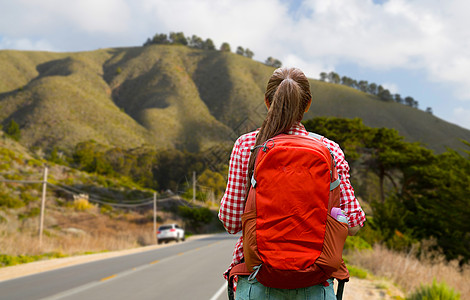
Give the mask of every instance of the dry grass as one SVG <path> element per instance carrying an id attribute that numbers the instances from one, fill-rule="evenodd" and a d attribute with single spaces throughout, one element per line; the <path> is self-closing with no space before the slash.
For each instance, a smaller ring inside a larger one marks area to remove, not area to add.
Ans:
<path id="1" fill-rule="evenodd" d="M 46 211 L 45 228 L 41 247 L 39 247 L 38 228 L 38 217 L 21 221 L 16 218 L 15 214 L 6 215 L 7 223 L 0 223 L 0 245 L 1 253 L 13 256 L 22 255 L 38 255 L 53 252 L 68 256 L 92 252 L 112 251 L 132 248 L 154 244 L 152 217 L 147 213 L 139 213 L 135 212 L 114 214 L 113 216 L 100 214 L 98 208 L 85 211 L 76 211 L 73 207 L 56 209 L 49 207 Z M 172 221 L 161 211 L 158 216 L 166 221 Z"/>
<path id="2" fill-rule="evenodd" d="M 376 245 L 373 250 L 369 250 L 355 252 L 348 255 L 349 263 L 366 269 L 375 275 L 389 278 L 396 284 L 400 286 L 408 294 L 419 288 L 421 284 L 430 286 L 435 278 L 437 282 L 444 282 L 450 287 L 458 291 L 461 295 L 461 299 L 470 299 L 470 286 L 467 281 L 470 275 L 470 266 L 466 265 L 460 272 L 458 262 L 446 262 L 442 255 L 436 255 L 436 253 L 428 252 L 419 259 L 412 253 L 399 253 L 389 250 L 382 246 Z"/>

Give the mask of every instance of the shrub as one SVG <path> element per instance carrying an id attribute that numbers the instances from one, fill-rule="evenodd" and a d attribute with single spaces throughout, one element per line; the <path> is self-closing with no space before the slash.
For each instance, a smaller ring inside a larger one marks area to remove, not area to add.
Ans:
<path id="1" fill-rule="evenodd" d="M 179 206 L 178 209 L 179 213 L 185 220 L 186 224 L 197 232 L 203 224 L 209 224 L 213 217 L 213 215 L 209 208 L 203 207 L 197 208 L 193 208 L 185 206 Z"/>
<path id="2" fill-rule="evenodd" d="M 85 211 L 90 210 L 95 207 L 90 203 L 89 202 L 87 199 L 84 198 L 74 199 L 73 205 L 74 209 L 78 211 Z"/>
<path id="3" fill-rule="evenodd" d="M 108 214 L 112 213 L 113 209 L 112 205 L 104 204 L 100 206 L 100 213 L 103 214 Z"/>
<path id="4" fill-rule="evenodd" d="M 28 203 L 36 201 L 40 198 L 33 196 L 30 192 L 26 191 L 22 191 L 24 192 L 21 192 L 20 197 L 25 204 L 30 204 Z"/>
<path id="5" fill-rule="evenodd" d="M 29 211 L 24 214 L 19 214 L 18 217 L 19 220 L 23 220 L 28 218 L 32 218 L 38 216 L 40 213 L 40 208 L 38 207 L 34 207 L 36 208 L 33 208 Z"/>
<path id="6" fill-rule="evenodd" d="M 348 236 L 345 244 L 344 249 L 353 250 L 357 250 L 372 249 L 372 246 L 362 238 L 359 236 Z"/>
<path id="7" fill-rule="evenodd" d="M 40 161 L 36 159 L 30 159 L 27 161 L 27 165 L 33 167 L 39 167 L 43 166 L 43 163 Z"/>
<path id="8" fill-rule="evenodd" d="M 347 266 L 348 269 L 351 277 L 352 276 L 362 279 L 364 279 L 368 276 L 368 272 L 366 270 L 353 266 Z"/>
<path id="9" fill-rule="evenodd" d="M 10 195 L 4 192 L 0 191 L 0 207 L 13 208 L 19 208 L 23 206 L 24 206 L 24 202 L 20 201 L 18 198 L 10 196 Z"/>
<path id="10" fill-rule="evenodd" d="M 408 300 L 456 300 L 460 299 L 460 294 L 453 290 L 452 288 L 448 287 L 446 283 L 442 282 L 438 284 L 434 279 L 431 286 L 427 285 L 423 285 L 409 297 L 405 298 Z"/>
<path id="11" fill-rule="evenodd" d="M 11 138 L 17 141 L 19 141 L 21 137 L 21 132 L 18 123 L 17 123 L 13 120 L 11 120 L 7 127 L 5 129 L 5 133 Z"/>
<path id="12" fill-rule="evenodd" d="M 4 254 L 0 254 L 0 266 L 10 266 L 25 263 L 31 262 L 37 260 L 35 257 L 27 256 L 24 255 L 12 256 Z"/>
<path id="13" fill-rule="evenodd" d="M 64 165 L 68 165 L 68 160 L 64 153 L 55 147 L 54 147 L 47 157 L 48 160 L 54 163 Z"/>
<path id="14" fill-rule="evenodd" d="M 19 255 L 15 256 L 4 254 L 0 254 L 0 267 L 12 266 L 15 265 L 27 263 L 47 258 L 60 258 L 65 257 L 67 256 L 59 252 L 49 252 L 51 253 L 47 253 L 39 255 Z"/>

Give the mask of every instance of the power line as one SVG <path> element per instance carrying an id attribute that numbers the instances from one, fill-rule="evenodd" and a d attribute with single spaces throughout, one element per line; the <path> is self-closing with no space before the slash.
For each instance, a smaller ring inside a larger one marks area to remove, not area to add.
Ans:
<path id="1" fill-rule="evenodd" d="M 104 201 L 114 201 L 114 199 L 105 198 L 95 194 L 90 193 L 87 191 L 81 190 L 70 186 L 60 185 L 56 185 L 54 186 L 58 186 L 64 189 L 67 189 L 79 194 L 87 194 L 93 198 L 94 199 Z M 153 199 L 153 197 L 146 197 L 148 198 L 138 199 L 127 199 L 119 201 L 121 202 L 130 202 L 130 204 L 134 204 L 131 202 L 139 202 L 148 201 Z M 47 184 L 51 185 L 53 184 L 49 183 Z"/>
<path id="2" fill-rule="evenodd" d="M 153 203 L 153 200 L 147 201 L 148 202 L 143 202 L 132 204 L 121 203 L 117 203 L 111 202 L 115 200 L 102 201 L 89 196 L 88 199 L 89 201 L 101 204 L 108 205 L 115 207 L 135 207 L 148 205 Z M 77 194 L 75 191 L 71 191 L 66 189 L 66 188 L 53 184 L 49 183 L 48 185 L 49 185 L 55 188 L 66 192 L 72 194 Z M 79 194 L 87 194 L 82 192 L 81 192 Z"/>
<path id="3" fill-rule="evenodd" d="M 46 182 L 47 185 L 59 190 L 63 191 L 71 195 L 84 194 L 88 195 L 88 200 L 92 202 L 115 207 L 125 207 L 129 208 L 149 205 L 153 203 L 153 197 L 144 198 L 140 199 L 129 199 L 119 200 L 120 203 L 115 203 L 116 199 L 105 198 L 95 194 L 91 194 L 87 191 L 82 190 L 69 186 L 62 185 L 58 185 L 48 182 Z M 0 182 L 11 183 L 34 184 L 39 184 L 44 183 L 44 181 L 34 180 L 18 180 L 0 179 Z M 190 206 L 179 196 L 171 197 L 157 199 L 157 202 L 176 201 L 186 206 Z"/>

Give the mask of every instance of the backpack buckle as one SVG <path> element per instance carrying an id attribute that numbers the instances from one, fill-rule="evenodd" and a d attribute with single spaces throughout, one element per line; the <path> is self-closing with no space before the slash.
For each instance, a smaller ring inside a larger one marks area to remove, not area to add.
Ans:
<path id="1" fill-rule="evenodd" d="M 255 188 L 257 183 L 257 182 L 254 177 L 254 175 L 252 175 L 251 180 L 251 184 L 253 188 Z"/>
<path id="2" fill-rule="evenodd" d="M 263 146 L 262 150 L 265 152 L 267 152 L 267 150 L 273 148 L 275 144 L 274 140 L 270 139 L 266 141 Z M 272 146 L 270 148 L 268 144 L 270 142 L 271 142 L 272 142 Z"/>
<path id="3" fill-rule="evenodd" d="M 253 281 L 256 277 L 262 265 L 261 263 L 260 265 L 256 266 L 253 267 L 254 272 L 250 274 L 248 278 L 248 281 Z"/>
<path id="4" fill-rule="evenodd" d="M 261 150 L 265 152 L 267 152 L 267 150 L 273 148 L 275 144 L 274 141 L 275 140 L 270 139 L 268 140 L 264 143 L 264 144 L 252 147 L 250 150 L 252 152 L 258 148 L 262 148 Z M 267 144 L 270 142 L 272 142 L 272 145 L 270 146 Z"/>

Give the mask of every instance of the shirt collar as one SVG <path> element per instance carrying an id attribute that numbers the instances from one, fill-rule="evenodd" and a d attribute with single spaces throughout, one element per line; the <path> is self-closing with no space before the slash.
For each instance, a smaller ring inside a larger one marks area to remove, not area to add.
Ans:
<path id="1" fill-rule="evenodd" d="M 299 122 L 295 124 L 287 131 L 288 134 L 301 135 L 308 135 L 308 133 L 305 128 L 304 125 Z"/>

